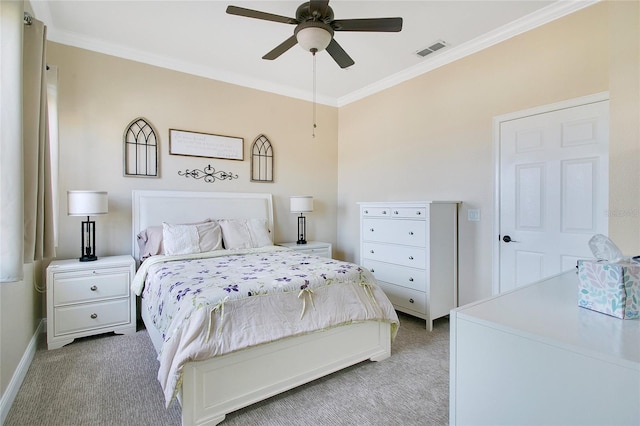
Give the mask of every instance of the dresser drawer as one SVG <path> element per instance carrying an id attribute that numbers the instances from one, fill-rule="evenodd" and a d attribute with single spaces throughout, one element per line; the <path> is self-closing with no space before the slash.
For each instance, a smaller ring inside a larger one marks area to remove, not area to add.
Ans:
<path id="1" fill-rule="evenodd" d="M 388 207 L 377 207 L 379 206 L 374 207 L 362 206 L 362 215 L 366 217 L 391 217 L 391 209 Z"/>
<path id="2" fill-rule="evenodd" d="M 361 258 L 374 260 L 422 269 L 426 269 L 426 249 L 415 247 L 394 245 L 377 243 L 366 242 L 362 244 L 363 250 Z"/>
<path id="3" fill-rule="evenodd" d="M 426 222 L 418 220 L 392 220 L 376 218 L 364 218 L 363 221 L 362 237 L 364 241 L 384 242 L 398 244 L 425 247 L 427 240 Z"/>
<path id="4" fill-rule="evenodd" d="M 122 299 L 59 307 L 54 309 L 55 332 L 56 336 L 106 327 L 130 323 L 130 298 Z"/>
<path id="5" fill-rule="evenodd" d="M 379 284 L 393 305 L 398 309 L 402 311 L 407 310 L 417 312 L 423 315 L 427 314 L 426 305 L 426 293 L 419 291 L 395 285 L 380 281 Z"/>
<path id="6" fill-rule="evenodd" d="M 129 270 L 113 270 L 115 271 L 96 273 L 60 273 L 55 275 L 55 288 L 53 288 L 53 300 L 54 306 L 120 297 L 127 297 L 129 294 Z"/>
<path id="7" fill-rule="evenodd" d="M 363 266 L 371 271 L 377 280 L 383 281 L 420 291 L 426 291 L 426 271 L 422 269 L 418 269 L 380 262 L 368 259 L 364 259 Z"/>
<path id="8" fill-rule="evenodd" d="M 427 213 L 427 209 L 424 207 L 394 207 L 390 209 L 392 217 L 397 218 L 405 218 L 422 220 L 426 220 L 428 216 Z"/>

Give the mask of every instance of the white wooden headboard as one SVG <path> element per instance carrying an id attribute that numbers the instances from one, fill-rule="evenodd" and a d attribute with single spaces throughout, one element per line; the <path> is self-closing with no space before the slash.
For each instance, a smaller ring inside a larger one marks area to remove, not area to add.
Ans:
<path id="1" fill-rule="evenodd" d="M 234 218 L 245 219 L 254 218 L 267 219 L 272 238 L 275 233 L 273 215 L 272 195 L 267 193 L 196 192 L 184 191 L 163 191 L 133 190 L 132 195 L 132 254 L 135 259 L 139 259 L 139 250 L 136 237 L 139 232 L 150 226 L 159 225 L 163 222 L 172 223 L 191 223 L 203 221 L 208 218 L 215 219 L 230 219 Z"/>

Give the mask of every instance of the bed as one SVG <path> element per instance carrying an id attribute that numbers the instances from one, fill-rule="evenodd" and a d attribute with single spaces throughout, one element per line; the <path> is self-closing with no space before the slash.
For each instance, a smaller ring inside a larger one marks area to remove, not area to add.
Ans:
<path id="1" fill-rule="evenodd" d="M 274 226 L 272 196 L 265 193 L 231 193 L 135 190 L 132 202 L 133 223 L 132 254 L 140 266 L 132 285 L 134 292 L 141 295 L 141 315 L 160 360 L 159 378 L 168 405 L 176 398 L 182 406 L 182 425 L 215 425 L 224 420 L 226 414 L 365 360 L 380 361 L 390 357 L 392 340 L 399 324 L 393 307 L 368 271 L 356 265 L 329 259 L 324 259 L 273 245 Z M 165 237 L 175 231 L 177 241 L 210 218 L 217 224 L 242 222 L 251 230 L 250 222 L 256 224 L 256 237 L 264 245 L 191 253 L 175 252 L 173 237 L 165 239 L 166 254 L 145 258 L 138 236 L 151 228 L 164 224 Z M 210 282 L 208 276 L 217 274 L 227 279 L 210 290 L 223 295 L 220 299 L 203 303 L 190 295 L 201 291 L 200 283 Z M 185 305 L 173 300 L 171 305 L 160 300 L 160 293 L 169 293 L 165 278 L 184 287 L 185 280 L 194 280 L 181 295 Z M 279 268 L 273 279 L 253 276 L 275 266 L 293 271 L 285 276 Z M 180 275 L 190 269 L 207 272 L 207 277 Z M 244 269 L 250 268 L 252 283 L 246 283 Z M 329 302 L 336 292 L 344 305 Z M 229 270 L 221 273 L 222 264 L 228 264 Z M 278 284 L 263 287 L 264 280 Z M 268 318 L 269 312 L 276 313 L 276 318 Z M 351 277 L 342 283 L 342 275 Z"/>

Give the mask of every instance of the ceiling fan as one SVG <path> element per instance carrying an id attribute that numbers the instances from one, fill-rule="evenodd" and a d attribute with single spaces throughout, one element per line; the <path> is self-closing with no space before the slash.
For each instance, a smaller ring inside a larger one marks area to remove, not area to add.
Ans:
<path id="1" fill-rule="evenodd" d="M 265 55 L 263 59 L 272 60 L 277 58 L 296 44 L 300 44 L 304 49 L 314 54 L 325 49 L 341 68 L 347 68 L 355 63 L 352 59 L 336 41 L 333 37 L 335 31 L 393 32 L 401 31 L 403 21 L 401 17 L 387 18 L 349 19 L 340 20 L 334 19 L 333 9 L 328 5 L 329 0 L 311 0 L 300 5 L 297 9 L 295 19 L 283 16 L 235 6 L 228 6 L 226 12 L 229 14 L 282 23 L 296 25 L 293 35 Z"/>

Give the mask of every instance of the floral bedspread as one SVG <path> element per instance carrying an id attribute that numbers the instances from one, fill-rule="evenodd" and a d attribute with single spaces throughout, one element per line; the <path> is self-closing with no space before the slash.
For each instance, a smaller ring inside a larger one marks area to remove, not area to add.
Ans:
<path id="1" fill-rule="evenodd" d="M 159 355 L 160 367 L 157 377 L 163 387 L 167 406 L 173 400 L 180 388 L 183 364 L 193 360 L 201 360 L 287 337 L 360 321 L 384 321 L 392 324 L 392 336 L 397 332 L 398 320 L 395 311 L 369 271 L 355 264 L 306 254 L 280 247 L 273 246 L 259 249 L 225 250 L 186 256 L 155 256 L 145 261 L 134 278 L 132 290 L 145 299 L 149 316 L 165 340 Z"/>

